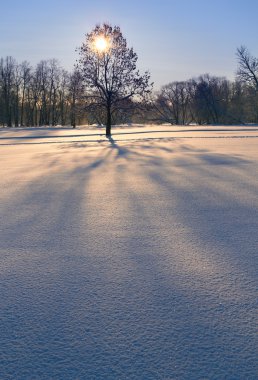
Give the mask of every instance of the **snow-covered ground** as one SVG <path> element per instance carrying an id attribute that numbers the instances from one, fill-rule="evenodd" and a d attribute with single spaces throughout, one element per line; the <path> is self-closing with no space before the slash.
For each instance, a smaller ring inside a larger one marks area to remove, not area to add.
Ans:
<path id="1" fill-rule="evenodd" d="M 0 379 L 7 379 L 106 379 L 258 379 L 257 300 L 258 206 L 258 127 L 201 127 L 141 126 L 114 128 L 113 139 L 106 140 L 103 129 L 0 129 L 0 234 L 0 290 L 1 298 L 0 321 Z"/>

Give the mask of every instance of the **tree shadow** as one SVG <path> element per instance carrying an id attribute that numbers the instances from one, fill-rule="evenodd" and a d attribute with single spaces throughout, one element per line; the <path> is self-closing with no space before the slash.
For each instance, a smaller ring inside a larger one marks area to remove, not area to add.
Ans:
<path id="1" fill-rule="evenodd" d="M 257 184 L 255 180 L 255 163 L 240 156 L 222 155 L 207 149 L 199 149 L 179 141 L 123 143 L 111 138 L 100 145 L 85 146 L 81 144 L 61 145 L 51 152 L 38 152 L 31 156 L 31 164 L 38 174 L 23 185 L 16 183 L 15 193 L 10 197 L 3 195 L 1 232 L 1 262 L 3 286 L 3 332 L 0 339 L 8 354 L 4 358 L 9 377 L 16 373 L 25 378 L 29 370 L 30 376 L 45 378 L 46 372 L 59 379 L 64 373 L 71 378 L 112 377 L 123 378 L 125 373 L 133 378 L 136 373 L 145 378 L 198 378 L 214 372 L 221 378 L 230 371 L 233 377 L 244 377 L 246 373 L 253 375 L 256 361 L 253 329 L 256 240 Z M 246 174 L 246 164 L 251 166 Z"/>
<path id="2" fill-rule="evenodd" d="M 124 147 L 123 148 L 117 144 L 117 143 L 113 138 L 112 136 L 109 136 L 108 139 L 111 145 L 112 149 L 114 149 L 116 151 L 117 155 L 117 157 L 125 157 L 129 154 L 129 150 Z"/>

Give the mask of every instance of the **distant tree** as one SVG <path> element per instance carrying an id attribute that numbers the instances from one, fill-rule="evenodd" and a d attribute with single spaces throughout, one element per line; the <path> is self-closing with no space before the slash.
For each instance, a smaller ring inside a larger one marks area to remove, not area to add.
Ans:
<path id="1" fill-rule="evenodd" d="M 190 110 L 190 100 L 191 102 L 190 94 L 188 90 L 188 82 L 172 82 L 162 87 L 160 92 L 158 94 L 155 103 L 156 114 L 159 121 L 178 125 L 180 124 L 185 125 L 192 121 Z"/>
<path id="2" fill-rule="evenodd" d="M 229 113 L 231 117 L 231 123 L 244 124 L 247 122 L 249 117 L 248 113 L 249 103 L 248 105 L 249 95 L 249 89 L 246 85 L 246 84 L 238 80 L 235 81 L 230 83 L 230 94 Z"/>
<path id="3" fill-rule="evenodd" d="M 14 123 L 15 127 L 18 127 L 19 125 L 20 104 L 20 96 L 22 79 L 21 76 L 21 67 L 17 62 L 14 67 L 13 86 L 12 106 L 12 112 L 14 119 Z"/>
<path id="4" fill-rule="evenodd" d="M 151 91 L 152 84 L 149 83 L 150 79 L 150 75 L 147 71 L 141 76 L 136 66 L 138 58 L 132 48 L 128 48 L 126 40 L 123 36 L 118 26 L 113 27 L 107 24 L 102 25 L 97 25 L 91 32 L 86 35 L 86 40 L 78 50 L 80 57 L 78 67 L 81 71 L 87 93 L 86 104 L 90 107 L 93 105 L 104 110 L 106 117 L 106 136 L 111 136 L 111 125 L 113 115 L 119 110 L 128 105 L 128 100 L 134 98 L 140 101 Z"/>
<path id="5" fill-rule="evenodd" d="M 81 111 L 81 103 L 82 101 L 84 88 L 83 87 L 82 78 L 81 74 L 79 70 L 74 70 L 69 79 L 68 91 L 70 104 L 70 121 L 73 128 L 77 127 L 76 126 L 76 122 Z"/>
<path id="6" fill-rule="evenodd" d="M 32 69 L 29 63 L 30 62 L 25 61 L 23 62 L 22 62 L 20 66 L 21 84 L 21 100 L 20 105 L 21 109 L 20 114 L 20 125 L 23 126 L 24 126 L 24 112 L 26 97 L 26 93 L 28 92 L 31 79 L 32 71 Z"/>
<path id="7" fill-rule="evenodd" d="M 57 118 L 61 125 L 65 125 L 68 113 L 69 105 L 69 97 L 68 93 L 69 89 L 70 74 L 65 70 L 61 68 L 58 90 L 58 116 Z"/>
<path id="8" fill-rule="evenodd" d="M 58 90 L 60 86 L 60 83 L 62 70 L 60 66 L 58 61 L 56 59 L 52 59 L 48 61 L 49 71 L 49 78 L 48 97 L 47 118 L 47 124 L 50 125 L 57 125 L 58 121 Z"/>
<path id="9" fill-rule="evenodd" d="M 192 105 L 195 117 L 195 121 L 199 124 L 217 124 L 228 123 L 228 110 L 230 99 L 230 89 L 229 82 L 223 77 L 210 76 L 209 74 L 205 74 L 196 79 L 192 79 L 192 86 L 194 87 L 194 91 L 192 93 Z"/>

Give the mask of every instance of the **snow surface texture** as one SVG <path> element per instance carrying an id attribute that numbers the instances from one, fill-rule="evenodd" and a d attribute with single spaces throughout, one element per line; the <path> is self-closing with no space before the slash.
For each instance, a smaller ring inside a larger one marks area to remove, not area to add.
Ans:
<path id="1" fill-rule="evenodd" d="M 258 231 L 258 128 L 221 127 L 215 128 L 153 126 L 146 127 L 114 129 L 113 139 L 106 140 L 101 129 L 33 129 L 15 130 L 1 129 L 0 134 L 0 209 L 1 213 L 0 268 L 1 301 L 0 318 L 0 379 L 7 379 L 204 379 L 258 379 L 257 350 L 257 271 Z"/>

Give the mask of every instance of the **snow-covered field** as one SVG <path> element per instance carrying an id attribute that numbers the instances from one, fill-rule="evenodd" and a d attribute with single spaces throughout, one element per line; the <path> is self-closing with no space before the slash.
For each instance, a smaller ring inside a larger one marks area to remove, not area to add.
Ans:
<path id="1" fill-rule="evenodd" d="M 0 283 L 1 287 L 0 330 L 0 379 L 47 379 L 177 379 L 258 379 L 257 300 L 258 206 L 258 127 L 199 127 L 140 126 L 114 129 L 113 139 L 106 140 L 103 129 L 0 129 L 0 136 L 0 234 Z"/>

